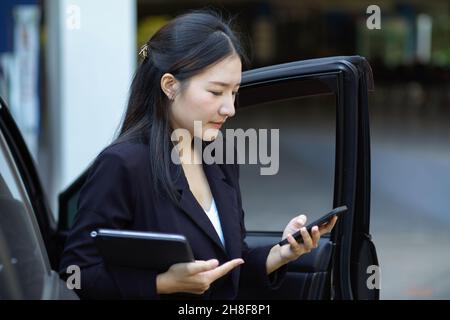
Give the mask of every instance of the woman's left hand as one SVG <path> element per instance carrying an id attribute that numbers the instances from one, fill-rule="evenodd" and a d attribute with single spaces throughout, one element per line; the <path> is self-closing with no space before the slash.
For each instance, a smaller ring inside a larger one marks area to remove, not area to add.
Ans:
<path id="1" fill-rule="evenodd" d="M 280 255 L 282 259 L 289 262 L 295 260 L 303 254 L 311 252 L 313 249 L 318 247 L 319 241 L 321 236 L 330 232 L 333 228 L 337 220 L 337 216 L 335 216 L 327 223 L 319 227 L 315 226 L 311 229 L 311 234 L 308 233 L 305 227 L 307 219 L 306 215 L 299 215 L 291 220 L 286 227 L 283 233 L 282 239 L 288 238 L 287 239 L 289 243 L 280 247 Z M 301 234 L 303 239 L 303 243 L 299 243 L 293 238 L 292 234 L 301 229 Z"/>

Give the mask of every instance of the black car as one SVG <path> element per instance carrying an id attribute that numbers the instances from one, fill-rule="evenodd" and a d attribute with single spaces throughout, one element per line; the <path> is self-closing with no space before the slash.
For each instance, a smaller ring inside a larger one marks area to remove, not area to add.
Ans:
<path id="1" fill-rule="evenodd" d="M 367 61 L 361 56 L 341 56 L 294 62 L 245 71 L 242 78 L 237 112 L 269 110 L 275 113 L 281 112 L 280 103 L 302 98 L 313 99 L 327 95 L 331 102 L 333 129 L 332 135 L 333 153 L 332 181 L 327 185 L 331 191 L 329 198 L 330 208 L 345 205 L 350 209 L 339 220 L 331 235 L 321 239 L 319 248 L 289 264 L 287 277 L 280 289 L 265 292 L 241 291 L 238 297 L 243 299 L 379 299 L 379 287 L 370 285 L 378 267 L 377 254 L 369 232 L 370 216 L 370 150 L 368 92 L 374 89 L 371 69 Z M 68 188 L 59 195 L 59 219 L 57 223 L 50 210 L 33 160 L 5 102 L 1 100 L 0 121 L 0 299 L 69 299 L 77 297 L 53 270 L 57 270 L 65 239 L 74 217 L 79 193 L 87 175 L 87 170 Z M 247 241 L 250 247 L 279 242 L 282 230 L 262 230 L 248 228 Z M 245 173 L 241 177 L 243 200 L 251 188 L 245 188 L 246 178 Z M 274 206 L 281 206 L 284 199 L 273 201 Z M 268 220 L 278 221 L 276 216 L 265 216 Z M 277 117 L 268 119 L 277 127 Z M 245 124 L 247 117 L 241 117 L 239 125 Z M 314 162 L 320 159 L 311 155 Z"/>

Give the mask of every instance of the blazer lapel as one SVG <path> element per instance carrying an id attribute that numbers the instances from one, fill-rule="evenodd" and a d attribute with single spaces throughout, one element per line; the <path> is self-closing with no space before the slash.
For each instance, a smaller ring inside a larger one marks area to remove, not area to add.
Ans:
<path id="1" fill-rule="evenodd" d="M 224 253 L 226 253 L 226 251 L 222 244 L 220 239 L 211 222 L 206 214 L 190 190 L 189 185 L 185 176 L 181 165 L 178 165 L 171 162 L 171 173 L 174 178 L 174 183 L 175 187 L 180 193 L 180 206 L 183 212 L 189 216 L 193 221 L 217 246 L 221 248 Z"/>
<path id="2" fill-rule="evenodd" d="M 237 205 L 237 199 L 236 190 L 226 182 L 226 178 L 221 169 L 216 163 L 210 165 L 203 163 L 203 168 L 218 210 L 226 247 L 225 249 L 214 227 L 206 214 L 190 190 L 188 183 L 181 165 L 174 164 L 171 160 L 170 164 L 171 174 L 174 180 L 174 186 L 181 193 L 180 206 L 183 212 L 189 216 L 197 225 L 225 254 L 231 258 L 240 257 L 241 253 L 240 243 L 241 243 L 239 211 Z"/>
<path id="3" fill-rule="evenodd" d="M 242 256 L 242 242 L 241 227 L 240 223 L 241 219 L 237 199 L 236 189 L 226 182 L 227 180 L 221 168 L 216 164 L 207 165 L 203 164 L 204 171 L 208 179 L 209 184 L 218 209 L 219 215 L 224 236 L 228 259 L 238 258 Z M 236 268 L 231 271 L 232 285 L 236 291 L 239 283 L 240 269 Z"/>
<path id="4" fill-rule="evenodd" d="M 216 164 L 206 165 L 208 164 L 202 164 L 211 189 L 212 194 L 215 200 L 218 211 L 224 237 L 226 249 L 228 256 L 232 259 L 241 256 L 241 231 L 239 211 L 237 201 L 237 196 L 235 188 L 228 184 L 225 176 L 221 168 Z"/>

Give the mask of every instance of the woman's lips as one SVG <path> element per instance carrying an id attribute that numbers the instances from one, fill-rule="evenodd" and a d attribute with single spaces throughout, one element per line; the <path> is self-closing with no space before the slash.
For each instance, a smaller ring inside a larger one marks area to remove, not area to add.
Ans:
<path id="1" fill-rule="evenodd" d="M 222 126 L 224 122 L 211 122 L 211 123 L 213 126 L 214 127 L 218 129 L 222 127 L 220 126 Z"/>

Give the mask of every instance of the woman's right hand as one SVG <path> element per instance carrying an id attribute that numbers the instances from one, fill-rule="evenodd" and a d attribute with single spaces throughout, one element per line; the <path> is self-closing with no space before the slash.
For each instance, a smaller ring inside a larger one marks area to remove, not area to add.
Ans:
<path id="1" fill-rule="evenodd" d="M 205 261 L 201 260 L 197 260 L 194 262 L 173 264 L 166 272 L 157 275 L 156 284 L 158 294 L 168 294 L 180 292 L 198 294 L 202 294 L 207 290 L 208 290 L 212 282 L 225 275 L 236 267 L 244 263 L 243 259 L 238 258 L 229 261 L 219 266 L 218 265 L 219 263 L 217 259 L 213 259 Z"/>

